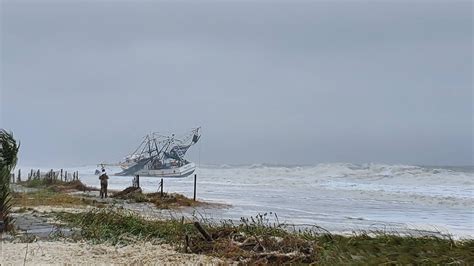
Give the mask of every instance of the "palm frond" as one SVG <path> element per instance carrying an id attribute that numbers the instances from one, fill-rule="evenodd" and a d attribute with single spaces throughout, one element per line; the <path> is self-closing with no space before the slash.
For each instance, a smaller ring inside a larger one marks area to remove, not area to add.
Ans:
<path id="1" fill-rule="evenodd" d="M 15 166 L 17 162 L 17 156 L 19 148 L 19 144 L 18 146 L 14 138 L 12 133 L 7 131 L 3 129 L 0 129 L 0 169 L 8 168 L 11 171 Z"/>
<path id="2" fill-rule="evenodd" d="M 13 220 L 10 214 L 11 213 L 12 201 L 11 203 L 12 198 L 10 188 L 10 175 L 11 171 L 15 168 L 17 161 L 17 156 L 19 148 L 19 143 L 18 145 L 11 132 L 10 133 L 3 129 L 0 129 L 0 221 L 3 222 L 3 230 L 9 230 L 12 226 Z"/>

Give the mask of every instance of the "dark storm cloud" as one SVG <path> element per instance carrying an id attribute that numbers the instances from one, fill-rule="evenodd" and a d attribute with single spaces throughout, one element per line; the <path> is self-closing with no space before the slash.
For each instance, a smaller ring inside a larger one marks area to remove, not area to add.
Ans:
<path id="1" fill-rule="evenodd" d="M 61 163 L 76 164 L 118 160 L 136 145 L 141 136 L 151 131 L 183 131 L 198 125 L 203 126 L 202 161 L 209 163 L 249 163 L 253 162 L 310 163 L 339 161 L 432 164 L 472 164 L 472 4 L 468 2 L 331 2 L 174 2 L 46 2 L 36 3 L 5 1 L 1 5 L 2 70 L 1 91 L 1 125 L 14 131 L 23 144 L 21 158 L 24 163 Z"/>

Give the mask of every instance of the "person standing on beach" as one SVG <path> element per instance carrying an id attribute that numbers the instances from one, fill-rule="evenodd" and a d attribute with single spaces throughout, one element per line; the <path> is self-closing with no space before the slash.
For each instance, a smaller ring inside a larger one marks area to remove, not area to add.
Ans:
<path id="1" fill-rule="evenodd" d="M 107 198 L 107 192 L 108 180 L 109 178 L 105 171 L 105 169 L 102 169 L 102 174 L 99 176 L 101 188 L 100 191 L 100 197 L 103 199 L 105 195 L 105 198 Z"/>

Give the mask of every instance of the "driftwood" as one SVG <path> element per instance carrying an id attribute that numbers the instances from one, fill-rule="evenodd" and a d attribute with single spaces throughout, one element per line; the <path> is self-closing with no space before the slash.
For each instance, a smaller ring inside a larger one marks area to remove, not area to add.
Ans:
<path id="1" fill-rule="evenodd" d="M 183 231 L 183 236 L 184 240 L 183 247 L 184 252 L 201 253 L 205 254 L 212 252 L 216 252 L 228 258 L 231 258 L 243 264 L 254 264 L 258 265 L 269 264 L 273 265 L 298 263 L 308 263 L 314 260 L 313 256 L 315 252 L 313 244 L 309 241 L 287 237 L 248 234 L 244 232 L 240 232 L 234 228 L 226 228 L 213 233 L 212 235 L 207 232 L 199 222 L 192 223 L 200 233 L 196 236 L 188 235 Z"/>
<path id="2" fill-rule="evenodd" d="M 210 234 L 202 227 L 200 223 L 196 221 L 195 223 L 194 221 L 194 225 L 206 240 L 210 242 L 210 241 L 214 241 L 213 240 Z"/>

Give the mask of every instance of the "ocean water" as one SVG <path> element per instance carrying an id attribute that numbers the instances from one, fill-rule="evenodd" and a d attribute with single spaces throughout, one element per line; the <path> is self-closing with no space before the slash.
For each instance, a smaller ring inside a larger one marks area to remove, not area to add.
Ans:
<path id="1" fill-rule="evenodd" d="M 225 165 L 217 166 L 203 166 L 198 169 L 197 195 L 199 200 L 227 204 L 227 207 L 201 210 L 201 215 L 214 219 L 227 219 L 238 220 L 242 217 L 247 217 L 265 213 L 277 214 L 279 222 L 304 227 L 314 225 L 322 227 L 333 232 L 343 233 L 364 230 L 376 230 L 412 233 L 420 231 L 450 234 L 457 238 L 474 238 L 474 167 L 427 167 L 400 165 L 331 163 L 306 166 L 252 165 L 234 166 Z M 193 197 L 193 176 L 179 179 L 164 179 L 164 191 L 169 192 L 177 192 Z M 95 166 L 84 166 L 69 169 L 79 170 L 82 181 L 87 185 L 99 187 L 98 177 L 94 175 Z M 109 168 L 108 172 L 111 177 L 109 181 L 109 189 L 123 189 L 131 185 L 132 177 L 111 176 L 120 169 Z M 154 192 L 158 190 L 160 179 L 151 177 L 140 177 L 140 183 L 145 192 Z M 23 173 L 28 172 L 29 167 L 23 167 Z"/>

